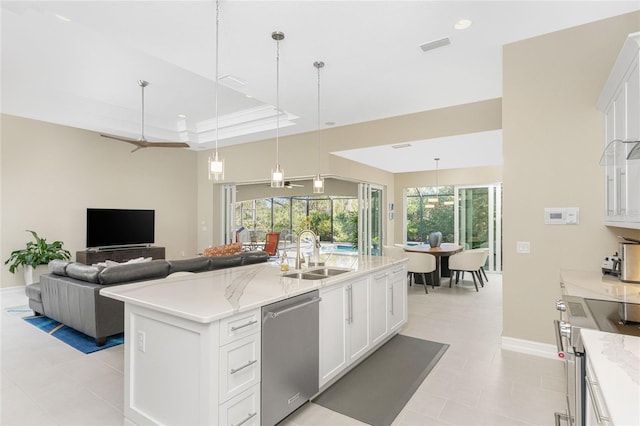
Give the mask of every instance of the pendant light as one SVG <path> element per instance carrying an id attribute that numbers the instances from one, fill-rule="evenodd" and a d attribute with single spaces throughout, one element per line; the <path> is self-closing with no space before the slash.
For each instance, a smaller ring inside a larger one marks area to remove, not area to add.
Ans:
<path id="1" fill-rule="evenodd" d="M 435 197 L 430 198 L 429 197 L 427 201 L 430 203 L 437 203 L 439 202 L 439 198 L 438 196 L 439 192 L 438 185 L 438 163 L 440 159 L 439 157 L 434 158 L 434 159 L 436 163 L 435 176 L 436 174 L 436 186 L 435 184 L 436 189 L 436 193 Z"/>
<path id="2" fill-rule="evenodd" d="M 285 37 L 284 33 L 278 31 L 274 31 L 271 36 L 276 42 L 276 168 L 271 170 L 271 188 L 280 188 L 284 187 L 284 172 L 281 168 L 279 162 L 279 119 L 280 115 L 279 94 L 279 50 L 280 42 Z"/>
<path id="3" fill-rule="evenodd" d="M 219 92 L 218 88 L 219 76 L 219 15 L 220 13 L 219 0 L 216 0 L 216 30 L 215 53 L 215 152 L 209 156 L 208 163 L 209 180 L 219 181 L 224 179 L 224 160 L 220 158 L 218 151 L 219 119 Z"/>
<path id="4" fill-rule="evenodd" d="M 318 164 L 318 172 L 315 177 L 313 181 L 313 193 L 317 193 L 319 194 L 324 193 L 324 178 L 320 174 L 320 69 L 324 67 L 325 63 L 321 61 L 317 61 L 312 64 L 317 70 L 317 88 L 318 92 L 317 101 L 318 104 L 317 109 L 318 113 L 317 124 L 317 142 Z"/>

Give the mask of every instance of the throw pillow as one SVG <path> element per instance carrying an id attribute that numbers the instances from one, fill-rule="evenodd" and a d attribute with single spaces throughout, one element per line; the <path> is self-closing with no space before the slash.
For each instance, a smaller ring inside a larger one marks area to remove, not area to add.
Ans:
<path id="1" fill-rule="evenodd" d="M 242 245 L 241 241 L 236 243 L 232 243 L 208 248 L 204 250 L 204 256 L 212 257 L 217 256 L 224 256 L 236 254 L 240 253 L 242 250 Z"/>

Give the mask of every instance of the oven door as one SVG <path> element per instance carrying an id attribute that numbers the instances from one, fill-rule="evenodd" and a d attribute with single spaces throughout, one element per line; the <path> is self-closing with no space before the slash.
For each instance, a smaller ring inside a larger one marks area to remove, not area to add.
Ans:
<path id="1" fill-rule="evenodd" d="M 575 418 L 575 358 L 571 342 L 571 326 L 568 321 L 568 316 L 566 312 L 566 305 L 562 299 L 556 300 L 556 308 L 560 313 L 560 319 L 554 321 L 554 332 L 556 340 L 557 351 L 558 357 L 564 360 L 565 379 L 566 387 L 565 391 L 566 407 L 565 412 L 554 412 L 556 426 L 568 425 L 571 426 L 577 425 Z"/>

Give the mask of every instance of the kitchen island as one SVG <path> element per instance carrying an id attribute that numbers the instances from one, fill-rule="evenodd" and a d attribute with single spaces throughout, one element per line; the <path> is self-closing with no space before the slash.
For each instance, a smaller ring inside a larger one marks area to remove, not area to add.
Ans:
<path id="1" fill-rule="evenodd" d="M 260 424 L 261 336 L 262 306 L 316 290 L 320 291 L 320 364 L 318 373 L 321 389 L 327 387 L 359 361 L 369 355 L 395 334 L 407 320 L 406 259 L 375 257 L 357 257 L 349 267 L 328 265 L 336 274 L 315 280 L 296 277 L 295 271 L 289 271 L 295 277 L 285 277 L 276 263 L 258 264 L 117 286 L 101 290 L 101 295 L 125 302 L 125 370 L 124 409 L 126 422 L 130 424 Z M 354 321 L 354 313 L 362 316 Z"/>
<path id="2" fill-rule="evenodd" d="M 622 282 L 616 277 L 611 276 L 592 271 L 568 270 L 561 270 L 561 284 L 563 288 L 563 294 L 591 299 L 633 303 L 640 304 L 640 284 L 635 284 Z"/>

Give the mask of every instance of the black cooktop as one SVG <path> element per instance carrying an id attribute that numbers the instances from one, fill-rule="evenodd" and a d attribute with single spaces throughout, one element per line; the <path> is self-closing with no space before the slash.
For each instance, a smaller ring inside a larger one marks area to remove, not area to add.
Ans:
<path id="1" fill-rule="evenodd" d="M 619 314 L 620 307 L 625 303 L 621 302 L 591 299 L 584 299 L 593 319 L 596 323 L 599 330 L 609 332 L 636 336 L 640 336 L 640 323 L 634 322 L 623 322 Z M 635 307 L 639 306 L 635 304 L 627 304 Z"/>

